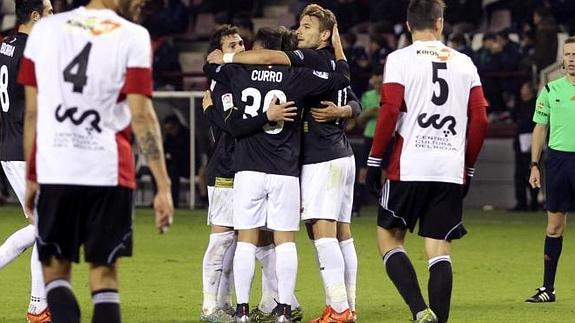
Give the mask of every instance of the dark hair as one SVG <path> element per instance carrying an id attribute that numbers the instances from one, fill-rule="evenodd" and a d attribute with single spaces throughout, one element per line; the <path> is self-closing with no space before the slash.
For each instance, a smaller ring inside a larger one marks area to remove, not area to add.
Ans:
<path id="1" fill-rule="evenodd" d="M 492 32 L 489 32 L 485 33 L 482 39 L 482 41 L 491 40 L 496 40 L 496 34 Z"/>
<path id="2" fill-rule="evenodd" d="M 508 28 L 504 29 L 498 32 L 497 33 L 496 35 L 501 38 L 509 40 L 507 39 L 509 39 L 509 35 L 510 33 L 508 29 L 506 29 Z"/>
<path id="3" fill-rule="evenodd" d="M 17 24 L 24 24 L 30 22 L 31 14 L 35 11 L 41 15 L 44 9 L 44 5 L 43 0 L 15 0 L 15 11 L 17 20 Z"/>
<path id="4" fill-rule="evenodd" d="M 292 51 L 297 49 L 298 42 L 297 38 L 297 34 L 293 31 L 286 28 L 282 26 L 279 27 L 279 28 L 282 34 L 282 39 L 281 50 L 284 51 Z"/>
<path id="5" fill-rule="evenodd" d="M 213 33 L 210 39 L 209 51 L 207 52 L 210 52 L 216 49 L 222 49 L 222 39 L 227 36 L 238 34 L 239 34 L 239 31 L 237 27 L 229 25 L 222 25 Z"/>
<path id="6" fill-rule="evenodd" d="M 166 116 L 163 120 L 162 124 L 172 124 L 179 125 L 181 126 L 182 124 L 180 120 L 177 115 L 173 114 Z"/>
<path id="7" fill-rule="evenodd" d="M 535 9 L 534 12 L 536 14 L 540 17 L 543 18 L 548 18 L 553 16 L 552 13 L 552 12 L 549 8 L 541 6 Z"/>
<path id="8" fill-rule="evenodd" d="M 467 46 L 467 39 L 466 39 L 464 34 L 460 33 L 455 33 L 451 35 L 450 40 L 455 43 L 465 45 L 463 46 Z"/>
<path id="9" fill-rule="evenodd" d="M 283 42 L 283 34 L 280 28 L 266 27 L 261 27 L 257 32 L 254 39 L 254 42 L 260 43 L 261 46 L 266 49 L 277 50 L 281 50 Z"/>
<path id="10" fill-rule="evenodd" d="M 253 32 L 254 28 L 254 25 L 252 20 L 250 16 L 245 14 L 240 14 L 233 18 L 232 21 L 233 25 L 241 28 L 245 28 Z"/>
<path id="11" fill-rule="evenodd" d="M 333 28 L 336 23 L 336 18 L 332 11 L 325 9 L 320 6 L 316 4 L 311 4 L 306 6 L 300 16 L 300 21 L 303 16 L 310 16 L 318 18 L 320 26 L 320 32 L 327 31 L 325 30 L 332 32 Z"/>
<path id="12" fill-rule="evenodd" d="M 408 7 L 407 14 L 407 21 L 413 31 L 417 31 L 429 29 L 434 29 L 436 20 L 439 18 L 443 18 L 443 13 L 445 8 L 445 4 L 443 0 L 411 0 Z"/>
<path id="13" fill-rule="evenodd" d="M 572 37 L 568 37 L 567 40 L 566 38 L 564 44 L 568 44 L 575 43 L 575 36 L 570 36 Z"/>

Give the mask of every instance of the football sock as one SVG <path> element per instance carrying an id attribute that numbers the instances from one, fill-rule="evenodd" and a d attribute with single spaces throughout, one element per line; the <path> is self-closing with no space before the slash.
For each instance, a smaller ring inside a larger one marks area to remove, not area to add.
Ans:
<path id="1" fill-rule="evenodd" d="M 36 230 L 34 226 L 30 224 L 14 233 L 9 237 L 6 240 L 0 247 L 0 269 L 4 267 L 12 261 L 19 255 L 34 244 Z"/>
<path id="2" fill-rule="evenodd" d="M 425 310 L 427 306 L 421 293 L 416 274 L 412 264 L 403 248 L 396 248 L 389 251 L 384 255 L 383 259 L 388 275 L 411 310 L 414 320 L 418 312 Z"/>
<path id="3" fill-rule="evenodd" d="M 234 258 L 234 268 L 233 273 L 237 304 L 245 304 L 249 303 L 249 299 L 250 291 L 255 269 L 255 256 L 256 246 L 250 243 L 238 241 Z"/>
<path id="4" fill-rule="evenodd" d="M 50 309 L 52 320 L 53 322 L 64 323 L 80 323 L 80 309 L 73 293 L 71 285 L 68 281 L 61 279 L 57 279 L 48 283 L 45 288 L 47 297 L 48 305 Z"/>
<path id="5" fill-rule="evenodd" d="M 325 304 L 329 304 L 330 302 L 328 295 L 327 289 L 326 291 L 325 288 L 325 284 L 324 286 Z M 316 262 L 319 269 L 321 267 L 320 265 L 319 256 L 317 252 L 317 251 L 314 253 Z M 315 249 L 315 242 L 316 241 L 312 240 L 311 241 Z"/>
<path id="6" fill-rule="evenodd" d="M 234 231 L 219 233 L 214 233 L 210 234 L 209 243 L 204 255 L 203 262 L 203 304 L 202 309 L 204 313 L 211 313 L 216 309 L 217 303 L 217 294 L 223 270 L 223 265 L 225 252 L 233 242 L 234 236 Z"/>
<path id="7" fill-rule="evenodd" d="M 32 252 L 30 261 L 31 275 L 31 295 L 29 307 L 28 312 L 34 314 L 38 314 L 45 310 L 48 304 L 47 303 L 45 292 L 45 288 L 42 269 L 42 266 L 39 260 L 37 248 L 37 244 L 34 244 Z"/>
<path id="8" fill-rule="evenodd" d="M 262 296 L 258 308 L 265 313 L 271 313 L 276 305 L 275 299 L 278 293 L 277 289 L 276 262 L 275 245 L 273 244 L 261 247 L 257 247 L 256 252 L 256 259 L 261 262 L 262 272 Z"/>
<path id="9" fill-rule="evenodd" d="M 291 303 L 290 301 L 291 309 L 294 310 L 300 307 L 300 304 L 296 296 L 295 295 L 295 290 L 294 293 L 294 295 L 293 295 Z"/>
<path id="10" fill-rule="evenodd" d="M 557 238 L 546 236 L 545 240 L 544 253 L 544 275 L 543 286 L 547 289 L 554 290 L 554 285 L 555 279 L 558 263 L 562 250 L 563 236 Z"/>
<path id="11" fill-rule="evenodd" d="M 94 306 L 94 311 L 92 319 L 92 323 L 121 323 L 120 306 L 120 301 L 119 297 L 118 290 L 114 289 L 103 289 L 96 291 L 92 292 L 92 299 Z"/>
<path id="12" fill-rule="evenodd" d="M 450 256 L 439 256 L 430 259 L 428 263 L 429 271 L 428 292 L 430 308 L 437 316 L 440 323 L 444 323 L 448 321 L 452 288 L 452 283 L 453 277 L 452 273 L 451 260 Z"/>
<path id="13" fill-rule="evenodd" d="M 328 303 L 336 312 L 340 313 L 349 308 L 345 284 L 344 269 L 345 265 L 342 253 L 340 247 L 336 238 L 322 238 L 314 241 L 318 256 L 320 272 L 329 303 Z"/>
<path id="14" fill-rule="evenodd" d="M 217 305 L 219 308 L 232 307 L 232 294 L 234 282 L 233 279 L 233 259 L 237 243 L 237 235 L 234 234 L 232 242 L 224 254 L 222 276 L 221 274 L 217 295 Z"/>
<path id="15" fill-rule="evenodd" d="M 345 280 L 346 290 L 348 301 L 349 306 L 352 311 L 355 311 L 356 289 L 357 276 L 358 266 L 358 260 L 353 238 L 343 241 L 339 242 L 339 244 L 343 257 L 345 264 Z"/>
<path id="16" fill-rule="evenodd" d="M 290 304 L 292 301 L 295 289 L 297 274 L 298 262 L 296 246 L 294 242 L 287 242 L 276 246 L 276 273 L 278 281 L 278 302 L 282 304 Z"/>

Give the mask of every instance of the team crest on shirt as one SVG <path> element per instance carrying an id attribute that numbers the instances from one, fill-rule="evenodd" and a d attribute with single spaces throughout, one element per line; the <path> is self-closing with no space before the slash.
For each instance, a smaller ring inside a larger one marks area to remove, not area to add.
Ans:
<path id="1" fill-rule="evenodd" d="M 230 110 L 233 106 L 233 97 L 231 93 L 227 93 L 223 95 L 222 96 L 221 98 L 224 111 L 226 111 Z"/>

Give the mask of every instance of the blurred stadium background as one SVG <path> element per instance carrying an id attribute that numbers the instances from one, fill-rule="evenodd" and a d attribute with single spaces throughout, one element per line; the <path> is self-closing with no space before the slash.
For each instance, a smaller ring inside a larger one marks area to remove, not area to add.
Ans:
<path id="1" fill-rule="evenodd" d="M 466 199 L 466 222 L 471 234 L 455 247 L 456 275 L 452 322 L 569 322 L 575 311 L 568 305 L 575 297 L 575 288 L 569 287 L 567 274 L 575 268 L 573 258 L 563 257 L 558 276 L 563 302 L 547 305 L 543 311 L 520 303 L 539 279 L 541 248 L 545 219 L 543 212 L 518 213 L 518 195 L 527 193 L 527 187 L 515 185 L 515 170 L 522 165 L 518 160 L 521 128 L 529 124 L 534 106 L 534 98 L 521 89 L 530 87 L 535 92 L 548 81 L 561 75 L 561 43 L 575 32 L 575 0 L 446 0 L 444 42 L 472 57 L 478 68 L 489 103 L 489 134 L 480 158 L 470 194 Z M 154 55 L 154 101 L 159 117 L 163 122 L 170 167 L 180 208 L 202 208 L 206 206 L 204 171 L 210 148 L 209 134 L 201 109 L 201 97 L 208 84 L 202 72 L 210 35 L 219 25 L 229 23 L 239 26 L 244 39 L 249 44 L 258 28 L 265 26 L 295 26 L 301 8 L 313 2 L 330 9 L 336 14 L 352 71 L 352 87 L 359 97 L 368 89 L 368 80 L 373 72 L 382 73 L 387 54 L 410 43 L 404 25 L 407 0 L 147 0 L 143 23 L 152 36 Z M 121 270 L 123 306 L 127 322 L 173 322 L 196 321 L 201 301 L 201 257 L 208 233 L 204 210 L 178 211 L 175 226 L 168 236 L 158 239 L 152 229 L 149 206 L 153 196 L 151 178 L 144 163 L 138 162 L 137 220 L 135 257 L 126 261 Z M 358 300 L 360 317 L 364 322 L 403 321 L 408 317 L 407 311 L 384 273 L 376 250 L 374 230 L 375 207 L 369 207 L 355 220 L 354 229 L 360 257 Z M 25 255 L 0 273 L 0 322 L 18 322 L 26 310 L 28 282 L 23 276 L 28 260 Z M 308 315 L 320 313 L 323 295 L 317 293 L 321 286 L 309 244 L 300 242 L 300 270 L 298 293 Z M 0 237 L 5 237 L 22 224 L 14 196 L 0 179 L 0 202 L 7 202 L 12 205 L 0 208 Z M 14 1 L 0 0 L 0 29 L 3 36 L 13 32 L 15 23 Z M 409 247 L 418 270 L 426 266 L 419 241 L 411 238 Z M 86 0 L 52 0 L 56 13 L 84 4 Z M 363 140 L 361 127 L 350 125 L 348 135 L 356 150 L 360 151 Z M 75 285 L 81 290 L 86 284 L 84 267 L 76 273 Z M 537 196 L 538 208 L 544 203 L 544 196 L 542 192 Z M 82 299 L 86 318 L 89 294 Z M 183 127 L 171 127 L 175 120 Z M 567 238 L 565 249 L 571 248 Z M 420 284 L 428 279 L 422 275 Z"/>
<path id="2" fill-rule="evenodd" d="M 148 0 L 143 12 L 143 24 L 153 36 L 155 103 L 160 120 L 173 115 L 185 128 L 174 130 L 166 145 L 171 158 L 169 165 L 179 197 L 179 207 L 206 207 L 206 194 L 203 176 L 210 147 L 209 133 L 201 111 L 201 92 L 207 88 L 207 80 L 202 71 L 210 35 L 219 25 L 229 23 L 239 26 L 242 36 L 249 46 L 257 29 L 264 26 L 294 26 L 303 7 L 313 2 L 330 9 L 336 14 L 352 71 L 352 87 L 359 97 L 367 90 L 369 77 L 373 72 L 382 73 L 387 55 L 392 51 L 407 45 L 410 40 L 404 26 L 406 8 L 409 0 L 326 0 L 318 1 L 296 0 Z M 575 1 L 565 0 L 446 0 L 444 41 L 451 46 L 472 57 L 479 70 L 486 95 L 490 103 L 489 114 L 489 137 L 482 152 L 470 196 L 465 200 L 467 207 L 514 208 L 519 204 L 516 197 L 522 189 L 514 187 L 514 174 L 516 167 L 516 154 L 519 144 L 517 128 L 529 121 L 533 106 L 533 98 L 522 94 L 522 88 L 526 83 L 536 91 L 549 80 L 561 74 L 561 45 L 563 40 L 575 32 Z M 139 189 L 136 202 L 143 206 L 150 204 L 153 188 L 145 165 L 139 163 Z M 5 35 L 13 31 L 15 22 L 14 1 L 2 0 L 0 8 L 0 30 Z M 361 126 L 350 123 L 348 135 L 359 154 L 363 139 Z M 56 11 L 63 11 L 83 4 L 88 0 L 52 0 Z M 538 198 L 541 204 L 545 200 L 541 193 Z M 5 188 L 0 196 L 9 195 Z M 520 194 L 526 194 L 524 186 Z"/>

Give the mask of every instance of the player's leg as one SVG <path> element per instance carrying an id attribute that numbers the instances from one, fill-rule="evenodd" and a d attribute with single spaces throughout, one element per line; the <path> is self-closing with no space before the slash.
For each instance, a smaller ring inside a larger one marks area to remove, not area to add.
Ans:
<path id="1" fill-rule="evenodd" d="M 575 163 L 572 156 L 552 150 L 548 150 L 545 162 L 546 171 L 545 169 L 546 204 L 548 221 L 544 246 L 544 271 L 543 286 L 537 289 L 536 293 L 525 301 L 530 302 L 538 303 L 549 302 L 554 302 L 556 297 L 554 285 L 557 268 L 562 249 L 563 237 L 566 225 L 566 213 L 575 210 L 575 173 L 572 169 Z"/>
<path id="2" fill-rule="evenodd" d="M 351 232 L 351 220 L 353 201 L 353 190 L 355 179 L 355 161 L 352 155 L 347 160 L 347 172 L 343 183 L 342 190 L 341 206 L 337 224 L 337 237 L 344 261 L 344 272 L 346 291 L 349 306 L 355 320 L 357 320 L 356 315 L 356 288 L 358 265 L 358 260 L 353 238 Z"/>
<path id="3" fill-rule="evenodd" d="M 278 305 L 274 311 L 277 317 L 276 322 L 291 321 L 291 303 L 293 302 L 296 282 L 298 265 L 297 250 L 295 243 L 295 233 L 299 230 L 300 216 L 300 187 L 299 178 L 292 176 L 271 175 L 269 173 L 266 178 L 266 190 L 268 195 L 267 214 L 267 227 L 274 231 L 274 237 L 276 256 L 276 274 L 278 282 Z"/>
<path id="4" fill-rule="evenodd" d="M 255 269 L 255 257 L 259 234 L 259 228 L 265 226 L 266 222 L 266 217 L 267 197 L 265 184 L 266 178 L 266 174 L 260 172 L 244 171 L 236 172 L 234 179 L 233 198 L 233 221 L 235 229 L 238 230 L 238 241 L 234 257 L 233 266 L 234 281 L 237 303 L 236 314 L 236 321 L 249 320 L 249 299 L 250 291 Z"/>
<path id="5" fill-rule="evenodd" d="M 231 315 L 235 312 L 235 307 L 233 306 L 233 302 L 232 298 L 234 282 L 233 277 L 233 259 L 235 252 L 237 244 L 237 234 L 235 234 L 234 239 L 231 246 L 227 249 L 224 255 L 222 274 L 221 276 L 217 294 L 217 306 L 225 312 Z"/>
<path id="6" fill-rule="evenodd" d="M 260 262 L 262 271 L 262 294 L 258 306 L 250 313 L 250 317 L 253 321 L 270 320 L 272 316 L 272 312 L 276 305 L 277 293 L 277 289 L 276 262 L 275 245 L 273 239 L 273 232 L 266 230 L 260 230 L 258 242 L 256 250 L 256 259 Z"/>
<path id="7" fill-rule="evenodd" d="M 87 201 L 85 192 L 77 187 L 58 185 L 40 185 L 37 201 L 36 212 L 36 224 L 38 232 L 37 246 L 43 272 L 47 302 L 54 322 L 80 322 L 80 308 L 70 285 L 71 262 L 78 262 L 79 258 L 80 237 L 77 233 L 84 227 L 83 222 L 81 205 Z"/>
<path id="8" fill-rule="evenodd" d="M 351 233 L 351 227 L 350 223 L 338 222 L 338 238 L 339 244 L 343 257 L 345 265 L 345 281 L 348 303 L 351 311 L 355 316 L 356 308 L 356 287 L 357 283 L 358 261 L 354 240 Z"/>
<path id="9" fill-rule="evenodd" d="M 70 281 L 71 279 L 71 262 L 65 259 L 61 259 L 50 255 L 47 259 L 42 261 L 43 273 L 46 284 L 45 288 L 48 305 L 50 309 L 52 321 L 59 322 L 80 323 L 80 309 L 77 301 L 74 295 Z M 43 257 L 44 250 L 40 246 L 40 257 Z"/>
<path id="10" fill-rule="evenodd" d="M 378 216 L 378 227 L 377 231 L 379 252 L 382 257 L 388 275 L 404 300 L 408 304 L 414 320 L 418 320 L 423 316 L 427 315 L 428 307 L 421 292 L 415 270 L 404 248 L 404 242 L 407 229 L 412 230 L 416 223 L 422 208 L 421 204 L 413 201 L 420 201 L 426 198 L 415 183 L 407 182 L 387 181 L 383 185 Z"/>
<path id="11" fill-rule="evenodd" d="M 350 315 L 348 300 L 345 282 L 345 262 L 337 237 L 337 222 L 341 209 L 341 202 L 344 196 L 344 185 L 347 173 L 347 158 L 341 158 L 335 160 L 303 166 L 301 177 L 302 203 L 302 219 L 308 227 L 311 222 L 313 240 L 326 298 L 326 306 L 325 315 Z M 351 207 L 349 211 L 351 217 Z"/>
<path id="12" fill-rule="evenodd" d="M 90 286 L 94 308 L 92 319 L 92 323 L 117 323 L 121 322 L 120 305 L 120 299 L 118 289 L 118 281 L 116 263 L 108 264 L 106 263 L 100 264 L 90 263 Z"/>
<path id="13" fill-rule="evenodd" d="M 44 282 L 42 272 L 42 266 L 38 258 L 37 248 L 34 244 L 36 233 L 36 228 L 31 224 L 11 235 L 0 248 L 0 269 L 8 263 L 27 248 L 34 246 L 30 261 L 31 283 L 31 289 L 30 302 L 28 310 L 28 320 L 33 322 L 49 315 L 44 287 Z M 13 190 L 22 206 L 23 204 L 26 183 L 25 170 L 26 172 L 25 162 L 19 161 L 3 161 L 2 166 Z"/>
<path id="14" fill-rule="evenodd" d="M 447 322 L 448 320 L 450 307 L 453 277 L 450 254 L 451 246 L 450 241 L 425 238 L 425 247 L 428 260 L 429 277 L 428 286 L 428 294 L 430 307 L 437 316 L 439 322 Z"/>
<path id="15" fill-rule="evenodd" d="M 211 232 L 208 245 L 205 252 L 203 260 L 203 302 L 202 311 L 200 319 L 203 321 L 212 321 L 219 316 L 228 316 L 220 305 L 231 307 L 231 291 L 230 276 L 232 275 L 233 257 L 228 252 L 230 248 L 235 248 L 235 234 L 233 230 L 232 199 L 232 188 L 230 184 L 230 187 L 208 187 L 209 204 L 208 209 L 208 222 L 211 226 Z M 226 259 L 227 252 L 229 257 Z"/>
<path id="16" fill-rule="evenodd" d="M 119 323 L 121 319 L 121 314 L 120 296 L 118 288 L 117 261 L 119 257 L 131 257 L 133 245 L 132 233 L 133 203 L 133 190 L 119 186 L 117 187 L 85 187 L 85 194 L 91 199 L 83 201 L 86 205 L 83 210 L 85 215 L 84 229 L 85 233 L 84 243 L 85 259 L 90 265 L 90 286 L 92 295 L 93 311 L 92 323 Z"/>

